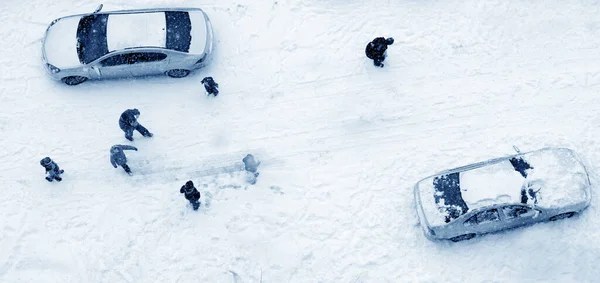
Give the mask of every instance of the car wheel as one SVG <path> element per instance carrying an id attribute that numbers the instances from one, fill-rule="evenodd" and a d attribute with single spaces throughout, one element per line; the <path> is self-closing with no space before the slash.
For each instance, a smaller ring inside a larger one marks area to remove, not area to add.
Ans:
<path id="1" fill-rule="evenodd" d="M 575 212 L 566 212 L 568 213 L 564 213 L 553 216 L 549 218 L 550 221 L 554 221 L 566 218 L 569 218 L 575 215 Z"/>
<path id="2" fill-rule="evenodd" d="M 189 70 L 181 69 L 174 69 L 166 72 L 166 73 L 169 77 L 176 78 L 182 78 L 187 76 L 190 72 Z"/>
<path id="3" fill-rule="evenodd" d="M 89 79 L 88 78 L 80 76 L 70 76 L 68 77 L 62 78 L 62 82 L 68 85 L 77 85 L 82 83 Z"/>
<path id="4" fill-rule="evenodd" d="M 468 234 L 457 236 L 449 239 L 452 240 L 450 241 L 457 242 L 467 240 L 474 238 L 477 235 L 472 233 L 473 234 Z"/>

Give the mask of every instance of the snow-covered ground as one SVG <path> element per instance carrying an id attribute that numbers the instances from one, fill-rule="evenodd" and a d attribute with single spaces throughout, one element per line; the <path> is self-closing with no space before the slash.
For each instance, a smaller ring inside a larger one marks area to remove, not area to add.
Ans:
<path id="1" fill-rule="evenodd" d="M 437 243 L 427 240 L 418 226 L 411 188 L 417 180 L 441 170 L 512 153 L 512 144 L 525 151 L 547 146 L 568 146 L 584 157 L 595 177 L 600 157 L 600 22 L 598 1 L 487 1 L 469 0 L 427 1 L 205 0 L 104 1 L 104 10 L 175 6 L 203 7 L 212 20 L 216 39 L 213 65 L 181 80 L 166 77 L 90 82 L 72 88 L 47 78 L 41 65 L 40 40 L 49 21 L 62 16 L 93 11 L 100 2 L 87 0 L 2 0 L 0 10 L 0 282 L 234 282 L 352 282 L 597 282 L 600 275 L 600 224 L 597 200 L 579 217 L 491 235 L 460 243 Z M 238 175 L 205 176 L 206 170 L 239 162 L 247 152 L 264 161 L 257 185 L 245 186 Z M 151 140 L 135 134 L 133 143 L 126 141 L 117 123 L 121 111 L 136 107 L 142 112 L 139 121 L 155 134 Z M 385 69 L 375 68 L 364 55 L 364 46 L 376 36 L 394 36 Z M 190 178 L 205 197 L 212 194 L 211 206 L 194 213 L 178 190 Z M 134 144 L 138 151 L 127 151 L 134 177 L 110 166 L 108 153 L 112 144 Z M 50 155 L 65 171 L 62 183 L 47 183 L 39 159 Z M 220 96 L 207 98 L 199 81 L 209 74 L 220 84 Z"/>

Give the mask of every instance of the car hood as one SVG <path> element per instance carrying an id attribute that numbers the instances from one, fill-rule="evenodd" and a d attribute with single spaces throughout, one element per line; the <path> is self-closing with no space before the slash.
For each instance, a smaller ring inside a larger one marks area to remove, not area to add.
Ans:
<path id="1" fill-rule="evenodd" d="M 43 43 L 42 52 L 46 62 L 59 68 L 63 68 L 76 67 L 81 65 L 77 53 L 77 29 L 81 16 L 72 16 L 55 20 L 48 28 Z"/>

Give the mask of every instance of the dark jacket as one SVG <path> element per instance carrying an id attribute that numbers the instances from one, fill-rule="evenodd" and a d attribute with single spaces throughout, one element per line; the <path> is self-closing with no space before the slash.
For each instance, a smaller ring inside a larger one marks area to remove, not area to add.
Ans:
<path id="1" fill-rule="evenodd" d="M 47 173 L 51 171 L 52 171 L 57 174 L 60 174 L 60 169 L 58 165 L 53 161 L 49 162 L 51 163 L 41 165 L 45 168 L 46 172 Z"/>
<path id="2" fill-rule="evenodd" d="M 384 37 L 377 37 L 371 42 L 366 46 L 365 52 L 367 57 L 371 59 L 376 59 L 384 57 L 384 54 L 387 49 L 388 43 Z"/>
<path id="3" fill-rule="evenodd" d="M 135 109 L 128 109 L 122 113 L 119 120 L 119 124 L 121 128 L 130 127 L 135 127 L 138 125 L 137 118 L 134 116 L 138 115 L 139 117 L 140 113 L 139 110 L 134 108 Z"/>
<path id="4" fill-rule="evenodd" d="M 218 93 L 218 89 L 217 88 L 219 87 L 218 83 L 215 82 L 212 77 L 205 77 L 201 82 L 204 86 L 205 88 L 208 93 Z"/>
<path id="5" fill-rule="evenodd" d="M 200 192 L 194 187 L 192 183 L 189 182 L 185 184 L 185 185 L 181 187 L 180 192 L 180 193 L 184 193 L 186 199 L 189 200 L 199 200 L 201 196 Z"/>
<path id="6" fill-rule="evenodd" d="M 205 77 L 201 82 L 202 84 L 207 85 L 213 87 L 218 87 L 218 83 L 216 83 L 212 77 Z"/>
<path id="7" fill-rule="evenodd" d="M 127 145 L 115 145 L 111 147 L 110 152 L 110 161 L 112 165 L 116 168 L 123 165 L 127 163 L 127 159 L 123 151 L 124 150 L 133 150 L 137 151 L 138 149 L 135 147 Z"/>

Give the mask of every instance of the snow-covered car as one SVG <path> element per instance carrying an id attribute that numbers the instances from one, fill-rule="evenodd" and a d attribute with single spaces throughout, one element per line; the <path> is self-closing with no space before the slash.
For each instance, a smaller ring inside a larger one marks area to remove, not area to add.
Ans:
<path id="1" fill-rule="evenodd" d="M 212 51 L 213 39 L 212 25 L 207 15 L 200 8 L 173 8 L 128 10 L 101 12 L 102 4 L 93 13 L 68 16 L 56 19 L 48 26 L 42 44 L 42 55 L 47 75 L 70 85 L 77 85 L 89 79 L 101 79 L 166 74 L 171 77 L 181 78 L 187 76 L 191 71 L 205 66 Z"/>
<path id="2" fill-rule="evenodd" d="M 591 187 L 588 173 L 583 163 L 574 151 L 566 148 L 544 148 L 537 150 L 494 159 L 444 171 L 423 179 L 414 185 L 414 195 L 420 223 L 426 237 L 431 240 L 449 240 L 456 241 L 467 240 L 479 235 L 546 221 L 551 221 L 571 217 L 587 208 L 591 201 Z"/>

